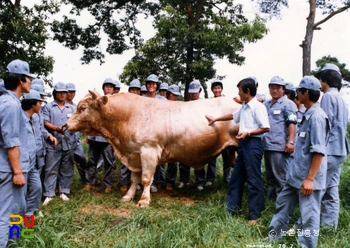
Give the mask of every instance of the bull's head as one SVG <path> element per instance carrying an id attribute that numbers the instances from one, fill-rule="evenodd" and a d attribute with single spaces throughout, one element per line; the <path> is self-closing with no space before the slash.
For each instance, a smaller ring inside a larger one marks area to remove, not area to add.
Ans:
<path id="1" fill-rule="evenodd" d="M 108 96 L 101 96 L 96 90 L 92 91 L 89 90 L 89 92 L 78 104 L 76 109 L 72 115 L 66 123 L 67 129 L 72 132 L 77 131 L 84 133 L 88 135 L 102 135 L 99 131 L 99 126 L 102 122 L 101 117 L 101 111 L 108 101 Z"/>

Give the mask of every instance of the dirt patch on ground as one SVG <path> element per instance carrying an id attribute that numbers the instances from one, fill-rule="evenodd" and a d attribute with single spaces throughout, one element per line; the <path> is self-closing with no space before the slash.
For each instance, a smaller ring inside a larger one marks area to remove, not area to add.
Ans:
<path id="1" fill-rule="evenodd" d="M 84 213 L 90 214 L 98 216 L 102 216 L 104 214 L 108 214 L 113 216 L 124 217 L 129 217 L 133 215 L 134 214 L 132 210 L 133 209 L 121 208 L 107 208 L 103 206 L 99 205 L 94 205 L 92 206 L 88 206 L 81 208 L 81 211 Z"/>
<path id="2" fill-rule="evenodd" d="M 182 196 L 178 197 L 177 197 L 179 201 L 183 204 L 191 205 L 191 206 L 195 205 L 196 202 L 192 199 L 188 197 Z"/>
<path id="3" fill-rule="evenodd" d="M 168 200 L 177 200 L 181 202 L 183 204 L 191 205 L 192 206 L 196 204 L 195 200 L 192 199 L 192 198 L 179 194 L 176 192 L 159 192 L 155 193 L 152 193 L 152 196 L 150 197 L 161 198 L 168 198 Z"/>

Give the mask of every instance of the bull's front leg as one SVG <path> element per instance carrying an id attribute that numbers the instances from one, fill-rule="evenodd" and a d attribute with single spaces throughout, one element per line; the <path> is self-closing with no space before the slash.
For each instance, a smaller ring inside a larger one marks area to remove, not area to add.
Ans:
<path id="1" fill-rule="evenodd" d="M 141 198 L 137 204 L 140 207 L 148 207 L 151 201 L 150 194 L 150 187 L 153 181 L 154 170 L 153 173 L 145 173 L 145 175 L 142 171 L 142 183 L 144 187 L 143 192 L 141 196 Z"/>
<path id="2" fill-rule="evenodd" d="M 126 194 L 122 197 L 122 201 L 126 201 L 124 202 L 131 201 L 134 197 L 136 193 L 137 187 L 141 179 L 141 172 L 131 172 L 131 184 L 129 189 Z"/>
<path id="3" fill-rule="evenodd" d="M 156 169 L 157 164 L 157 160 L 155 156 L 156 152 L 152 150 L 148 150 L 144 152 L 143 152 L 141 156 L 142 170 L 142 183 L 144 187 L 143 192 L 141 198 L 137 204 L 140 207 L 148 207 L 151 201 L 150 194 L 150 187 L 153 181 L 153 177 Z"/>

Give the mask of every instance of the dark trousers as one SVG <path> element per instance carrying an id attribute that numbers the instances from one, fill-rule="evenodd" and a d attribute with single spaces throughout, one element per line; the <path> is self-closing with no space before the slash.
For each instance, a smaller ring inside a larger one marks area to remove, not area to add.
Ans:
<path id="1" fill-rule="evenodd" d="M 155 172 L 153 181 L 152 185 L 157 186 L 163 186 L 165 184 L 164 167 L 166 165 L 162 164 L 160 165 L 158 165 Z"/>
<path id="2" fill-rule="evenodd" d="M 189 183 L 190 179 L 190 169 L 191 167 L 185 164 L 181 163 L 179 164 L 180 178 L 180 182 L 187 183 Z M 200 186 L 204 186 L 205 180 L 205 171 L 203 167 L 202 169 L 201 169 L 197 171 L 195 169 L 194 174 L 196 179 L 195 184 L 195 185 Z"/>
<path id="3" fill-rule="evenodd" d="M 236 164 L 230 180 L 228 193 L 227 204 L 226 206 L 229 213 L 236 214 L 241 207 L 245 181 L 248 185 L 248 196 L 249 218 L 251 220 L 255 220 L 259 218 L 264 208 L 264 191 L 261 173 L 261 161 L 264 150 L 261 138 L 251 137 L 240 141 L 238 147 L 238 156 L 236 160 Z"/>
<path id="4" fill-rule="evenodd" d="M 121 164 L 120 169 L 120 186 L 127 185 L 130 183 L 131 177 L 131 172 L 125 165 Z"/>
<path id="5" fill-rule="evenodd" d="M 170 162 L 172 163 L 168 163 L 167 167 L 166 176 L 166 185 L 173 186 L 174 186 L 176 180 L 177 174 L 177 163 L 175 162 Z"/>
<path id="6" fill-rule="evenodd" d="M 187 183 L 189 183 L 190 179 L 190 166 L 187 165 L 182 163 L 179 163 L 180 182 Z"/>
<path id="7" fill-rule="evenodd" d="M 89 148 L 88 155 L 87 170 L 88 174 L 86 176 L 89 185 L 94 185 L 96 182 L 97 163 L 101 154 L 102 154 L 104 161 L 104 179 L 103 181 L 106 187 L 112 187 L 113 185 L 113 171 L 115 167 L 114 165 L 115 157 L 114 152 L 110 144 L 109 143 L 93 141 L 94 140 L 89 140 Z"/>
<path id="8" fill-rule="evenodd" d="M 229 161 L 229 151 L 226 147 L 221 153 L 223 161 L 223 174 L 224 182 L 229 182 L 231 174 L 231 165 Z M 206 177 L 206 181 L 209 181 L 214 182 L 216 178 L 216 161 L 217 157 L 209 161 L 207 171 Z"/>
<path id="9" fill-rule="evenodd" d="M 77 164 L 77 168 L 81 179 L 84 185 L 85 184 L 87 183 L 86 174 L 85 176 L 86 166 L 87 162 L 86 161 L 85 155 L 83 149 L 82 144 L 79 144 L 76 149 L 74 153 L 74 159 Z"/>

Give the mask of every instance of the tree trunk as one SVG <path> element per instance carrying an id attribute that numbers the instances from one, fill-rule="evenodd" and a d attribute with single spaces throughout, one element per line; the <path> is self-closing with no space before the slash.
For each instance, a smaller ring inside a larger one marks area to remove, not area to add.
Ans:
<path id="1" fill-rule="evenodd" d="M 189 86 L 190 83 L 193 79 L 190 66 L 193 62 L 193 42 L 191 38 L 190 43 L 192 44 L 188 46 L 187 49 L 186 67 L 186 74 L 185 79 L 186 77 L 185 86 L 185 92 L 184 97 L 185 101 L 189 101 L 190 100 L 190 96 L 188 92 Z"/>
<path id="2" fill-rule="evenodd" d="M 302 66 L 302 70 L 303 76 L 312 74 L 311 73 L 311 49 L 313 37 L 315 19 L 316 11 L 316 0 L 309 0 L 310 7 L 309 10 L 309 15 L 307 18 L 306 32 L 305 37 L 301 45 L 302 49 L 303 59 Z"/>

